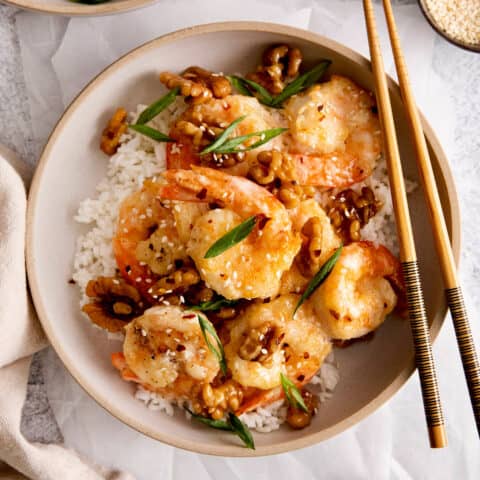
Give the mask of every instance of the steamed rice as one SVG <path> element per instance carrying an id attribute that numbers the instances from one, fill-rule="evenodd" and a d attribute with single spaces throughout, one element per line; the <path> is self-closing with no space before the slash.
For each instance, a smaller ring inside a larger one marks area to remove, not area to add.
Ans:
<path id="1" fill-rule="evenodd" d="M 135 132 L 125 134 L 117 153 L 109 158 L 106 177 L 96 186 L 96 197 L 83 200 L 74 219 L 80 223 L 89 225 L 90 229 L 78 238 L 74 260 L 73 278 L 80 288 L 81 296 L 80 305 L 83 306 L 87 301 L 85 290 L 88 281 L 99 276 L 111 276 L 115 274 L 116 266 L 112 246 L 112 240 L 115 233 L 118 213 L 122 200 L 141 188 L 145 179 L 159 174 L 166 169 L 165 143 L 157 143 Z M 385 165 L 382 161 L 371 177 L 352 188 L 360 190 L 363 185 L 369 186 L 383 205 L 381 211 L 361 230 L 362 238 L 385 244 L 393 253 L 397 251 L 394 217 Z M 249 428 L 265 433 L 279 428 L 286 418 L 286 406 L 284 400 L 280 400 L 270 405 L 242 415 L 241 418 Z M 309 385 L 319 397 L 321 403 L 331 397 L 339 378 L 339 371 L 332 351 Z M 150 409 L 173 415 L 176 402 L 138 386 L 134 396 Z M 161 131 L 168 131 L 170 122 L 173 116 L 177 116 L 185 107 L 183 100 L 177 99 L 166 111 L 152 122 L 152 126 Z M 136 112 L 130 114 L 130 120 L 134 121 L 145 106 L 139 105 Z M 115 333 L 111 338 L 119 338 Z"/>

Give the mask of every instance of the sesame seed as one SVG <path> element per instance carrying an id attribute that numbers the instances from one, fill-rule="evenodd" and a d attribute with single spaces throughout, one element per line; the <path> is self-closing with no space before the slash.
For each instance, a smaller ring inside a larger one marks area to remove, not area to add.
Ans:
<path id="1" fill-rule="evenodd" d="M 465 43 L 476 44 L 480 43 L 480 31 L 478 21 L 480 17 L 480 5 L 477 0 L 427 0 L 427 8 L 442 30 L 452 37 Z"/>

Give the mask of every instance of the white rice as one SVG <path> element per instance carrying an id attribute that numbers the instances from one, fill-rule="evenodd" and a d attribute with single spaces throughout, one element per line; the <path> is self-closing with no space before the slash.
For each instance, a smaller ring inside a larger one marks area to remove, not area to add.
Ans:
<path id="1" fill-rule="evenodd" d="M 120 205 L 124 198 L 141 188 L 145 179 L 160 173 L 165 170 L 165 144 L 156 142 L 134 132 L 124 135 L 122 143 L 116 154 L 109 158 L 106 177 L 97 185 L 95 198 L 88 198 L 81 202 L 77 215 L 74 217 L 77 222 L 91 225 L 91 230 L 78 238 L 74 263 L 74 271 L 73 278 L 79 286 L 82 296 L 81 304 L 86 303 L 85 288 L 89 280 L 101 275 L 109 276 L 115 273 L 116 264 L 113 256 L 112 241 L 115 232 Z M 178 114 L 184 107 L 184 100 L 178 99 L 167 110 L 170 115 L 161 115 L 152 122 L 152 126 L 162 131 L 168 131 L 171 116 Z M 133 122 L 145 106 L 139 105 L 136 112 L 129 115 Z"/>
<path id="2" fill-rule="evenodd" d="M 80 223 L 89 225 L 90 229 L 78 239 L 74 261 L 73 278 L 80 288 L 82 306 L 86 301 L 85 288 L 89 280 L 102 275 L 110 276 L 115 273 L 116 267 L 112 247 L 112 240 L 115 232 L 119 208 L 123 199 L 140 188 L 146 178 L 159 174 L 165 169 L 165 144 L 152 141 L 142 135 L 132 132 L 125 135 L 117 152 L 108 161 L 107 176 L 96 186 L 96 196 L 85 200 L 81 203 L 75 220 Z M 383 204 L 382 210 L 362 229 L 362 237 L 385 245 L 393 251 L 397 251 L 395 226 L 385 164 L 381 163 L 370 178 L 353 188 L 360 189 L 364 185 L 368 185 Z M 250 429 L 265 433 L 278 429 L 285 420 L 287 408 L 283 399 L 270 405 L 242 415 L 242 419 Z M 310 384 L 313 390 L 318 394 L 320 402 L 324 402 L 331 397 L 339 378 L 339 371 L 332 351 Z M 134 396 L 150 409 L 164 412 L 168 415 L 173 415 L 176 402 L 144 389 L 139 386 Z M 150 124 L 162 132 L 168 131 L 171 118 L 178 115 L 185 107 L 184 101 L 179 99 L 169 107 L 166 114 L 162 114 Z M 145 106 L 139 105 L 136 112 L 130 114 L 130 118 L 133 122 Z M 119 335 L 110 335 L 111 338 L 119 338 Z"/>

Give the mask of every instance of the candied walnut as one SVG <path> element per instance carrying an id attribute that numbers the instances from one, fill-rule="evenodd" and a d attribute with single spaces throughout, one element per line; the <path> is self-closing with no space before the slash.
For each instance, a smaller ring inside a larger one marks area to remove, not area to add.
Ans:
<path id="1" fill-rule="evenodd" d="M 275 150 L 265 150 L 258 153 L 256 157 L 256 161 L 253 161 L 249 169 L 248 176 L 258 184 L 265 186 L 275 183 L 279 186 L 282 182 L 287 184 L 292 183 L 297 184 L 297 176 L 294 162 L 289 154 Z"/>
<path id="2" fill-rule="evenodd" d="M 227 78 L 222 75 L 216 74 L 199 67 L 192 66 L 188 68 L 180 75 L 169 72 L 162 72 L 160 75 L 160 81 L 170 89 L 179 87 L 181 95 L 184 96 L 187 102 L 195 104 L 203 103 L 212 98 L 223 98 L 231 93 L 231 85 Z"/>
<path id="3" fill-rule="evenodd" d="M 192 288 L 186 293 L 187 303 L 191 305 L 195 305 L 212 300 L 215 294 L 215 293 L 212 289 L 205 286 L 205 283 L 201 282 Z"/>
<path id="4" fill-rule="evenodd" d="M 289 154 L 275 150 L 265 150 L 258 153 L 256 160 L 249 165 L 248 178 L 263 186 L 275 195 L 288 208 L 293 208 L 301 201 L 314 196 L 316 192 L 315 187 L 299 185 L 294 162 Z"/>
<path id="5" fill-rule="evenodd" d="M 208 123 L 204 120 L 199 120 L 192 111 L 192 115 L 184 115 L 182 119 L 175 123 L 170 134 L 172 138 L 180 142 L 185 136 L 190 137 L 195 148 L 199 151 L 213 142 L 224 130 L 227 125 L 222 122 L 221 126 L 216 123 Z M 245 160 L 245 152 L 238 152 L 236 153 L 223 153 L 225 154 L 210 153 L 199 156 L 199 165 L 212 168 L 224 168 L 231 167 Z"/>
<path id="6" fill-rule="evenodd" d="M 115 154 L 120 144 L 120 138 L 127 130 L 127 122 L 126 124 L 127 113 L 124 108 L 118 108 L 106 126 L 102 133 L 100 145 L 101 150 L 108 155 L 112 155 Z"/>
<path id="7" fill-rule="evenodd" d="M 288 409 L 287 414 L 286 420 L 289 425 L 294 429 L 300 429 L 304 428 L 310 424 L 313 416 L 316 412 L 319 402 L 318 397 L 306 389 L 302 391 L 302 397 L 306 406 L 308 411 L 305 412 L 290 405 Z"/>
<path id="8" fill-rule="evenodd" d="M 291 184 L 282 185 L 275 193 L 280 201 L 289 209 L 296 207 L 300 202 L 315 196 L 316 190 L 313 186 L 304 186 L 293 183 L 289 183 Z"/>
<path id="9" fill-rule="evenodd" d="M 360 240 L 360 231 L 369 221 L 382 207 L 382 203 L 376 200 L 374 193 L 369 187 L 363 186 L 360 193 L 358 193 L 351 189 L 344 190 L 331 197 L 328 207 L 328 215 L 337 233 L 343 239 L 344 243 Z"/>
<path id="10" fill-rule="evenodd" d="M 236 411 L 241 405 L 244 396 L 242 387 L 236 382 L 232 380 L 228 380 L 218 386 L 207 384 L 203 386 L 200 398 L 193 406 L 195 412 L 210 417 L 215 420 L 222 419 L 227 411 Z"/>
<path id="11" fill-rule="evenodd" d="M 263 86 L 270 92 L 275 95 L 279 94 L 283 90 L 287 84 L 298 76 L 299 71 L 302 60 L 302 55 L 299 49 L 284 44 L 272 46 L 265 50 L 262 59 L 262 65 L 258 66 L 256 71 L 247 75 L 247 78 L 256 82 Z"/>
<path id="12" fill-rule="evenodd" d="M 82 311 L 88 315 L 92 322 L 102 328 L 112 332 L 117 332 L 122 330 L 129 321 L 143 313 L 145 306 L 137 289 L 120 278 L 110 277 L 99 277 L 88 282 L 86 289 L 86 295 L 94 300 L 90 303 L 82 306 Z"/>
<path id="13" fill-rule="evenodd" d="M 302 233 L 305 239 L 302 245 L 297 264 L 302 274 L 308 277 L 315 275 L 321 266 L 320 261 L 322 252 L 323 232 L 323 226 L 320 219 L 317 217 L 311 217 L 302 228 Z"/>
<path id="14" fill-rule="evenodd" d="M 196 284 L 200 281 L 200 277 L 195 268 L 186 266 L 187 267 L 181 267 L 170 274 L 160 279 L 149 289 L 149 293 L 151 293 L 154 298 L 160 296 L 174 292 L 183 293 L 191 286 Z"/>

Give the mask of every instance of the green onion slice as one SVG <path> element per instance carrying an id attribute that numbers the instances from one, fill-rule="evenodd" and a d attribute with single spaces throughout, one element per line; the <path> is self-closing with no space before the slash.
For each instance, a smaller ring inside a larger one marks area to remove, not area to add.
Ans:
<path id="1" fill-rule="evenodd" d="M 175 142 L 175 140 L 155 129 L 146 125 L 132 124 L 129 127 L 129 128 L 158 142 Z"/>
<path id="2" fill-rule="evenodd" d="M 212 323 L 205 317 L 201 315 L 197 315 L 197 316 L 202 333 L 206 343 L 210 351 L 214 354 L 218 361 L 223 374 L 226 375 L 227 371 L 227 368 L 223 346 Z M 216 344 L 216 345 L 213 344 L 208 336 L 212 336 Z"/>
<path id="3" fill-rule="evenodd" d="M 153 103 L 144 110 L 142 112 L 139 116 L 137 120 L 136 125 L 142 125 L 148 122 L 154 118 L 170 105 L 173 102 L 180 91 L 179 87 L 175 87 L 175 88 L 171 90 L 165 95 Z"/>
<path id="4" fill-rule="evenodd" d="M 282 373 L 280 374 L 281 380 L 281 384 L 288 402 L 294 408 L 303 410 L 303 411 L 308 413 L 308 409 L 305 404 L 301 393 L 294 383 L 285 375 Z"/>
<path id="5" fill-rule="evenodd" d="M 326 279 L 334 267 L 340 256 L 342 251 L 343 245 L 340 245 L 324 264 L 321 268 L 310 281 L 295 308 L 293 315 L 294 315 L 307 298 L 308 299 L 312 294 Z"/>
<path id="6" fill-rule="evenodd" d="M 211 245 L 211 246 L 207 251 L 204 256 L 205 259 L 216 257 L 245 239 L 253 230 L 257 222 L 257 215 L 249 217 L 249 218 L 232 229 Z"/>

